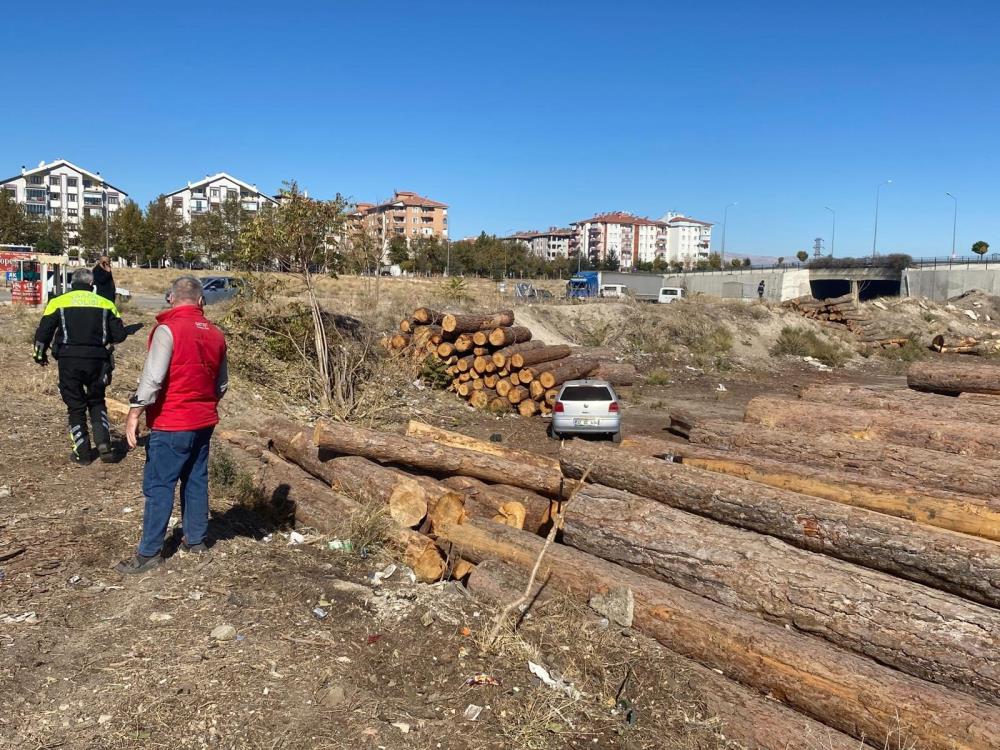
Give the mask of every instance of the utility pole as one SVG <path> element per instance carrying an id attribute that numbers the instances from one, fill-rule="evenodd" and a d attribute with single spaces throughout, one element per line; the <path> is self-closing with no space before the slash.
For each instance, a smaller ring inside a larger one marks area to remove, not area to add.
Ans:
<path id="1" fill-rule="evenodd" d="M 738 202 L 734 202 L 727 205 L 724 210 L 724 218 L 721 245 L 720 262 L 720 268 L 724 268 L 725 264 L 726 240 L 726 233 L 728 213 L 728 209 L 738 205 Z"/>
<path id="2" fill-rule="evenodd" d="M 830 248 L 830 256 L 833 257 L 835 250 L 835 243 L 836 221 L 836 212 L 831 208 L 827 206 L 826 210 L 830 211 L 832 215 L 832 228 Z"/>
<path id="3" fill-rule="evenodd" d="M 956 197 L 949 192 L 945 192 L 946 196 L 952 198 L 954 202 L 953 225 L 953 229 L 951 251 L 951 260 L 956 260 L 956 242 L 957 220 L 957 216 L 958 202 Z"/>
<path id="4" fill-rule="evenodd" d="M 892 179 L 880 183 L 877 187 L 876 192 L 875 215 L 873 240 L 872 255 L 873 258 L 877 257 L 877 239 L 878 229 L 879 207 L 880 191 L 881 187 L 892 183 Z"/>

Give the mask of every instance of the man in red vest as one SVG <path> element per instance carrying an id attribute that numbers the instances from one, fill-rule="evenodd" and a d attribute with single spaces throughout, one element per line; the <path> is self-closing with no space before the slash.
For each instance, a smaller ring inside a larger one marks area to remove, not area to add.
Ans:
<path id="1" fill-rule="evenodd" d="M 183 537 L 182 550 L 196 553 L 208 552 L 205 542 L 208 525 L 208 462 L 210 438 L 219 420 L 217 406 L 228 387 L 226 343 L 222 332 L 204 317 L 202 283 L 196 278 L 184 275 L 173 282 L 168 297 L 171 308 L 157 315 L 157 324 L 149 336 L 147 356 L 137 390 L 130 400 L 130 409 L 126 422 L 126 439 L 130 448 L 136 448 L 139 417 L 144 410 L 150 432 L 143 483 L 145 501 L 142 538 L 135 556 L 118 564 L 115 569 L 124 574 L 138 574 L 153 569 L 162 562 L 162 548 L 174 503 L 175 488 L 179 479 Z"/>

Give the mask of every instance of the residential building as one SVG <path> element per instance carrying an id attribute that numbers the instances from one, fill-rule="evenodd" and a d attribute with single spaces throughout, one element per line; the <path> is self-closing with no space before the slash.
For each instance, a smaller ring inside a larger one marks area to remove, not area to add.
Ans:
<path id="1" fill-rule="evenodd" d="M 396 191 L 392 199 L 383 203 L 358 203 L 350 217 L 354 230 L 368 230 L 386 243 L 395 236 L 403 237 L 409 242 L 420 237 L 436 237 L 440 239 L 448 239 L 448 205 L 407 191 Z"/>
<path id="2" fill-rule="evenodd" d="M 105 181 L 98 172 L 92 172 L 63 159 L 58 159 L 47 164 L 43 161 L 35 168 L 29 170 L 22 166 L 20 175 L 0 180 L 0 188 L 10 194 L 16 202 L 23 205 L 27 214 L 40 219 L 61 220 L 66 228 L 67 240 L 70 245 L 77 245 L 79 225 L 85 215 L 103 216 L 112 214 L 129 198 L 125 192 Z"/>
<path id="3" fill-rule="evenodd" d="M 502 239 L 519 243 L 536 256 L 547 261 L 568 257 L 573 239 L 576 235 L 576 230 L 569 228 L 561 228 L 551 227 L 545 231 L 534 231 L 518 232 Z"/>
<path id="4" fill-rule="evenodd" d="M 668 212 L 659 220 L 663 226 L 656 255 L 669 263 L 680 263 L 687 267 L 709 257 L 711 244 L 712 224 L 681 215 L 675 212 Z"/>
<path id="5" fill-rule="evenodd" d="M 582 252 L 594 261 L 602 261 L 612 254 L 616 255 L 622 269 L 631 269 L 641 262 L 651 262 L 656 258 L 659 237 L 664 225 L 660 222 L 621 211 L 617 211 L 597 215 L 571 224 L 576 230 L 570 249 L 572 253 Z"/>
<path id="6" fill-rule="evenodd" d="M 224 172 L 206 177 L 196 182 L 188 182 L 187 186 L 164 195 L 168 204 L 181 215 L 185 223 L 190 222 L 194 216 L 220 210 L 223 204 L 231 197 L 235 197 L 246 211 L 255 212 L 267 205 L 278 205 L 278 200 L 258 190 L 256 186 L 238 179 Z"/>

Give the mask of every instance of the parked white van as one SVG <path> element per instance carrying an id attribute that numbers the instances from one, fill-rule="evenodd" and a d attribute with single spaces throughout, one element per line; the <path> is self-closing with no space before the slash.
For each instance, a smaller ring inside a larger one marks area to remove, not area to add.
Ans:
<path id="1" fill-rule="evenodd" d="M 684 297 L 684 288 L 666 287 L 663 288 L 660 288 L 657 302 L 663 304 L 670 303 Z"/>
<path id="2" fill-rule="evenodd" d="M 628 288 L 624 285 L 610 284 L 600 286 L 599 293 L 600 297 L 607 298 L 624 299 L 628 294 Z"/>

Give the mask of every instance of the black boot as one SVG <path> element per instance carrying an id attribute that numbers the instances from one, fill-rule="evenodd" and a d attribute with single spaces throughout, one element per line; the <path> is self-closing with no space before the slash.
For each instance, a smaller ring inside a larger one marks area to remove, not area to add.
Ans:
<path id="1" fill-rule="evenodd" d="M 73 450 L 70 457 L 73 462 L 79 465 L 89 465 L 93 460 L 93 455 L 87 430 L 86 423 L 79 424 L 71 424 L 69 430 L 70 439 L 73 446 Z"/>
<path id="2" fill-rule="evenodd" d="M 90 406 L 89 413 L 94 435 L 94 440 L 101 462 L 110 463 L 114 461 L 114 455 L 111 442 L 110 425 L 106 408 L 103 402 Z"/>

